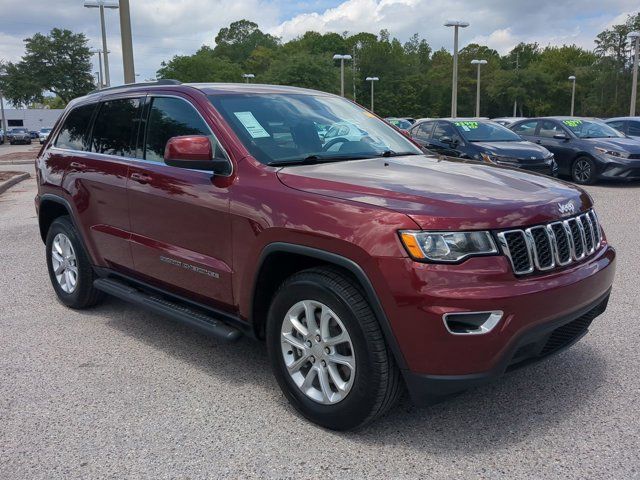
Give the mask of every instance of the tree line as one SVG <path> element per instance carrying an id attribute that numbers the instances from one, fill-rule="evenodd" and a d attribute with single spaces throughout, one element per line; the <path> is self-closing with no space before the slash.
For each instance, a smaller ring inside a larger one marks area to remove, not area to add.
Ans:
<path id="1" fill-rule="evenodd" d="M 243 73 L 254 73 L 256 82 L 300 86 L 339 94 L 340 82 L 339 63 L 331 58 L 336 53 L 353 55 L 354 60 L 345 64 L 345 89 L 347 97 L 368 107 L 370 87 L 364 78 L 375 75 L 380 79 L 375 86 L 376 113 L 386 116 L 440 117 L 450 115 L 452 54 L 445 49 L 433 50 L 427 41 L 416 34 L 403 43 L 384 29 L 377 35 L 369 33 L 320 33 L 312 31 L 287 42 L 260 30 L 257 24 L 247 20 L 239 20 L 220 30 L 215 38 L 215 47 L 204 45 L 192 55 L 178 55 L 162 63 L 156 75 L 160 79 L 175 79 L 185 82 L 241 82 Z M 640 12 L 629 16 L 624 23 L 610 27 L 596 36 L 594 50 L 588 50 L 575 45 L 543 46 L 536 43 L 521 43 L 504 55 L 484 45 L 467 44 L 459 53 L 458 115 L 471 117 L 475 112 L 476 67 L 470 63 L 472 59 L 485 59 L 488 63 L 482 67 L 481 115 L 491 117 L 512 115 L 515 103 L 518 116 L 569 114 L 571 91 L 570 75 L 576 75 L 576 115 L 604 117 L 625 114 L 629 109 L 634 47 L 628 37 L 629 32 L 640 30 Z M 55 28 L 49 35 L 37 34 L 25 41 L 26 53 L 20 62 L 3 64 L 5 75 L 0 78 L 0 87 L 12 104 L 25 105 L 47 101 L 46 92 L 53 92 L 62 104 L 95 88 L 91 74 L 91 56 L 86 36 Z"/>

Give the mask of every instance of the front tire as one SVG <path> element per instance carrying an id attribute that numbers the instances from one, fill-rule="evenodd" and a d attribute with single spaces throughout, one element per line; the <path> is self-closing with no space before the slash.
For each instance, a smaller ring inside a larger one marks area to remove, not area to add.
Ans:
<path id="1" fill-rule="evenodd" d="M 304 417 L 321 426 L 334 430 L 350 430 L 363 427 L 390 409 L 401 394 L 400 374 L 374 314 L 355 281 L 340 270 L 328 266 L 298 272 L 284 282 L 274 297 L 269 311 L 267 323 L 267 344 L 272 367 L 279 385 L 290 402 Z"/>
<path id="2" fill-rule="evenodd" d="M 78 234 L 68 216 L 57 217 L 51 225 L 47 234 L 46 245 L 46 257 L 49 274 L 52 285 L 60 301 L 65 305 L 74 309 L 82 309 L 90 307 L 98 303 L 103 297 L 103 293 L 93 287 L 93 282 L 96 277 L 87 254 L 84 250 Z"/>
<path id="3" fill-rule="evenodd" d="M 579 157 L 572 163 L 571 174 L 572 180 L 576 183 L 583 185 L 590 185 L 595 183 L 597 172 L 595 163 L 591 158 L 582 156 L 584 157 Z"/>

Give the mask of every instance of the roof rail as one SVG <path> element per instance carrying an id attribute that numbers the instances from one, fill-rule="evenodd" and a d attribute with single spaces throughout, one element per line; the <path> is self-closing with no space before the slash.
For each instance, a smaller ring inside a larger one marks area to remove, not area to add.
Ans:
<path id="1" fill-rule="evenodd" d="M 106 91 L 119 89 L 129 87 L 159 86 L 164 85 L 180 85 L 183 83 L 174 79 L 162 79 L 152 82 L 147 82 L 121 85 L 109 87 L 104 88 L 95 90 L 89 93 L 92 94 Z"/>

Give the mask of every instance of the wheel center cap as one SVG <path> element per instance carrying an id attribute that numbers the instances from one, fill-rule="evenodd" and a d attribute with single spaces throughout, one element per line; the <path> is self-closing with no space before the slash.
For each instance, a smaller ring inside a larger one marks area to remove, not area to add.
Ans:
<path id="1" fill-rule="evenodd" d="M 317 343 L 315 344 L 314 344 L 311 350 L 312 350 L 312 354 L 317 358 L 323 358 L 325 353 L 323 348 L 321 344 Z"/>

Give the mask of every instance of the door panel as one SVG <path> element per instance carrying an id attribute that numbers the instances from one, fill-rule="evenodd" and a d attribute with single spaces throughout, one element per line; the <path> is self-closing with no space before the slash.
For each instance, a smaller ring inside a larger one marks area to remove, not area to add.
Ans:
<path id="1" fill-rule="evenodd" d="M 573 141 L 568 132 L 556 121 L 551 121 L 545 120 L 540 122 L 537 132 L 536 138 L 536 142 L 546 148 L 554 154 L 555 158 L 560 174 L 570 174 L 571 163 L 575 155 L 573 149 Z M 554 134 L 563 134 L 567 136 L 565 140 L 553 138 Z"/>
<path id="2" fill-rule="evenodd" d="M 143 141 L 145 159 L 130 166 L 128 184 L 128 200 L 132 230 L 131 246 L 136 271 L 152 282 L 198 301 L 222 308 L 233 303 L 231 283 L 232 272 L 228 189 L 214 184 L 212 173 L 167 166 L 161 158 L 168 138 L 181 135 L 200 134 L 209 135 L 215 150 L 220 148 L 206 123 L 192 105 L 178 97 L 152 97 L 147 109 L 147 126 Z"/>
<path id="3" fill-rule="evenodd" d="M 69 192 L 79 220 L 77 224 L 83 229 L 83 235 L 95 263 L 118 270 L 126 270 L 132 267 L 132 259 L 129 243 L 130 224 L 126 196 L 127 163 L 123 158 L 87 151 L 90 147 L 90 128 L 96 105 L 78 107 L 68 115 L 51 151 L 51 159 L 62 158 L 67 162 L 64 181 L 65 188 Z M 121 124 L 119 132 L 129 131 L 137 128 L 136 117 L 137 105 L 134 100 L 133 109 L 127 111 L 129 126 Z"/>

